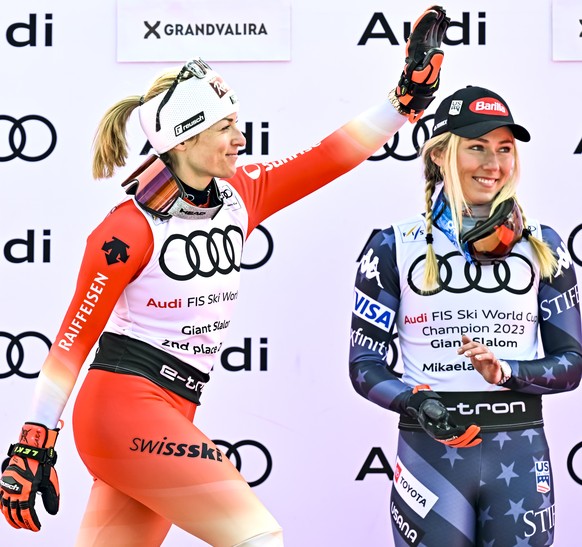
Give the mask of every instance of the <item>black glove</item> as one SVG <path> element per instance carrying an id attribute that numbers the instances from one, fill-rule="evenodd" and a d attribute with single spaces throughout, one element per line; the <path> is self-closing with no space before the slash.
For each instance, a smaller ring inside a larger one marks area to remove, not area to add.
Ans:
<path id="1" fill-rule="evenodd" d="M 55 515 L 59 508 L 59 484 L 57 475 L 54 467 L 57 457 L 54 447 L 60 429 L 50 429 L 41 424 L 28 422 L 22 427 L 19 442 L 10 446 L 8 457 L 2 464 L 2 475 L 0 479 L 0 506 L 3 514 L 9 524 L 15 528 L 24 528 L 33 531 L 39 531 L 41 527 L 35 508 L 36 494 L 40 493 L 46 510 L 50 515 Z"/>
<path id="2" fill-rule="evenodd" d="M 472 424 L 467 427 L 457 426 L 450 418 L 448 410 L 440 401 L 440 396 L 434 392 L 426 385 L 420 385 L 415 387 L 406 405 L 406 409 L 409 415 L 417 420 L 426 433 L 434 439 L 452 447 L 459 448 L 474 447 L 483 440 L 479 437 L 480 430 L 479 426 Z"/>
<path id="3" fill-rule="evenodd" d="M 410 121 L 415 122 L 421 117 L 424 111 L 434 99 L 434 93 L 439 88 L 440 80 L 439 76 L 444 54 L 440 47 L 443 38 L 450 22 L 444 9 L 439 6 L 432 6 L 423 13 L 415 23 L 406 45 L 406 57 L 404 69 L 395 91 L 396 96 L 401 106 L 401 110 L 408 115 Z"/>

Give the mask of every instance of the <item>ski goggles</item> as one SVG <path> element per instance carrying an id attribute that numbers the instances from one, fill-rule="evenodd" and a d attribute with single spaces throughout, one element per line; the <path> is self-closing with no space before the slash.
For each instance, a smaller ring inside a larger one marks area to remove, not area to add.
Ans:
<path id="1" fill-rule="evenodd" d="M 157 155 L 150 155 L 147 160 L 121 184 L 127 194 L 134 195 L 137 202 L 147 211 L 162 218 L 168 218 L 172 215 L 169 212 L 178 199 L 184 197 L 185 193 L 181 184 L 163 161 Z"/>
<path id="2" fill-rule="evenodd" d="M 143 164 L 121 184 L 127 194 L 135 196 L 136 201 L 140 207 L 157 217 L 166 220 L 173 216 L 186 219 L 201 220 L 214 217 L 220 210 L 224 204 L 215 180 L 210 182 L 209 196 L 211 204 L 206 206 L 198 206 L 186 198 L 187 194 L 182 184 L 160 157 L 156 155 L 150 155 Z"/>
<path id="3" fill-rule="evenodd" d="M 502 202 L 488 219 L 478 224 L 461 237 L 461 243 L 475 261 L 484 265 L 490 264 L 505 259 L 511 252 L 515 244 L 522 238 L 524 230 L 522 215 L 518 203 L 513 197 Z"/>

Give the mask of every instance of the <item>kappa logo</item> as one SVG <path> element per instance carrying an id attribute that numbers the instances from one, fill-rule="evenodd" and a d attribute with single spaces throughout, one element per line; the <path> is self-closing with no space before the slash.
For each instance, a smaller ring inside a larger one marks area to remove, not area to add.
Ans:
<path id="1" fill-rule="evenodd" d="M 365 275 L 366 279 L 376 279 L 377 284 L 381 289 L 385 289 L 384 288 L 380 280 L 380 275 L 378 270 L 379 258 L 375 256 L 372 248 L 369 249 L 369 250 L 363 257 L 360 264 L 360 272 Z"/>
<path id="2" fill-rule="evenodd" d="M 564 243 L 563 243 L 556 249 L 556 253 L 558 256 L 558 266 L 554 277 L 559 277 L 563 272 L 563 271 L 568 269 L 572 266 L 573 262 L 572 258 L 569 252 Z"/>

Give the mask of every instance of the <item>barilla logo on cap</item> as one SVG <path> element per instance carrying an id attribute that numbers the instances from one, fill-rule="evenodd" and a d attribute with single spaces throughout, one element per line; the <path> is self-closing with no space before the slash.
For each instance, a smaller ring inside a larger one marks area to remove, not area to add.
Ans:
<path id="1" fill-rule="evenodd" d="M 509 114 L 507 107 L 502 103 L 498 100 L 490 97 L 485 97 L 474 101 L 470 104 L 469 109 L 471 111 L 478 114 L 482 114 L 500 116 L 508 116 Z"/>

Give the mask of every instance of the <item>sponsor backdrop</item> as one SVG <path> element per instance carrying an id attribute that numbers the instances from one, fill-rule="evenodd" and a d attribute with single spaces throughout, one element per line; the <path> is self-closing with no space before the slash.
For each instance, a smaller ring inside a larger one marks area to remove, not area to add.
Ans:
<path id="1" fill-rule="evenodd" d="M 92 181 L 90 167 L 92 138 L 99 119 L 111 104 L 127 95 L 144 93 L 157 72 L 200 53 L 236 90 L 241 100 L 240 123 L 248 139 L 240 162 L 270 162 L 305 149 L 362 110 L 384 98 L 402 70 L 405 35 L 429 2 L 304 0 L 140 2 L 128 0 L 75 3 L 67 0 L 7 2 L 0 17 L 0 52 L 4 77 L 0 92 L 0 188 L 3 206 L 0 218 L 0 444 L 8 448 L 26 417 L 35 377 L 71 298 L 86 235 L 124 195 L 119 184 L 149 150 L 135 118 L 130 124 L 131 158 L 114 181 Z M 391 546 L 389 495 L 395 464 L 396 417 L 356 396 L 347 377 L 347 361 L 356 259 L 372 231 L 423 209 L 422 171 L 414 150 L 424 142 L 432 125 L 433 105 L 417 125 L 404 127 L 390 143 L 357 169 L 265 222 L 249 239 L 239 301 L 229 338 L 204 395 L 197 422 L 224 449 L 284 527 L 287 546 Z M 531 131 L 532 142 L 520 145 L 523 168 L 521 198 L 528 216 L 553 225 L 567 242 L 577 268 L 582 267 L 582 216 L 579 201 L 582 154 L 582 114 L 575 101 L 582 82 L 582 3 L 572 0 L 462 2 L 451 0 L 444 4 L 453 22 L 445 40 L 446 53 L 440 98 L 469 83 L 492 88 L 508 100 L 516 119 Z M 558 547 L 576 544 L 582 481 L 582 442 L 579 391 L 545 398 L 547 431 L 552 445 Z M 2 546 L 72 545 L 92 482 L 74 450 L 69 404 L 58 446 L 63 508 L 55 519 L 39 509 L 44 529 L 38 534 L 13 530 L 0 521 Z M 169 546 L 203 545 L 174 528 L 164 543 Z M 551 519 L 539 519 L 538 526 L 551 526 Z M 163 475 L 144 478 L 163 482 Z"/>

